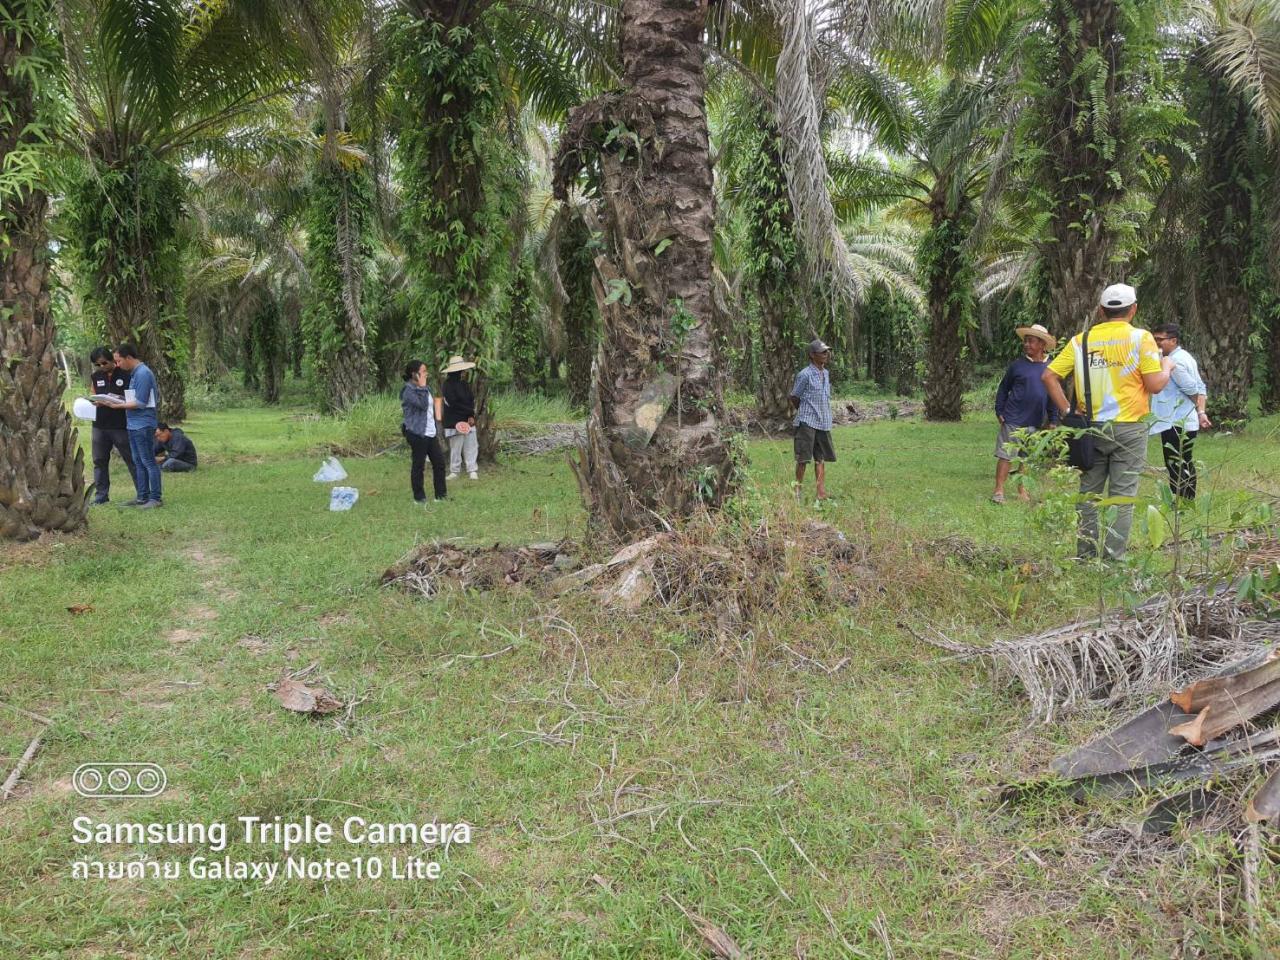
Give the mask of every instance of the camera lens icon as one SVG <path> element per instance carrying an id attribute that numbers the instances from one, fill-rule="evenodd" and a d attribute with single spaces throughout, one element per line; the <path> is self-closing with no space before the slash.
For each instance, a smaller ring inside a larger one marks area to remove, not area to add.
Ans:
<path id="1" fill-rule="evenodd" d="M 83 797 L 99 799 L 117 799 L 154 797 L 163 791 L 167 784 L 167 775 L 159 765 L 152 763 L 120 762 L 91 762 L 80 765 L 73 774 L 72 783 L 76 792 Z"/>

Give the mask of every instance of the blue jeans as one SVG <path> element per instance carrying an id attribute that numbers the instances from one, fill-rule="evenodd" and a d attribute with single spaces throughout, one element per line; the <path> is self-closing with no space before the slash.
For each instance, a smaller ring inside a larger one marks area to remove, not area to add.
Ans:
<path id="1" fill-rule="evenodd" d="M 159 466 L 155 461 L 155 445 L 154 428 L 147 428 L 128 431 L 130 449 L 135 467 L 135 485 L 137 499 L 142 502 L 150 500 L 158 501 L 162 499 L 161 486 L 161 472 Z"/>
<path id="2" fill-rule="evenodd" d="M 188 462 L 171 457 L 168 457 L 160 466 L 160 470 L 168 472 L 189 472 L 196 469 L 196 465 Z"/>

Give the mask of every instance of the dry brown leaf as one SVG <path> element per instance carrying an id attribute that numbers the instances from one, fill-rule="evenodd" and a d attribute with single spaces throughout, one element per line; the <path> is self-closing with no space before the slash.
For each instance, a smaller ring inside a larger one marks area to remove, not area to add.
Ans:
<path id="1" fill-rule="evenodd" d="M 747 956 L 731 937 L 722 929 L 695 914 L 692 918 L 706 946 L 714 956 L 723 960 L 742 960 Z"/>
<path id="2" fill-rule="evenodd" d="M 1170 728 L 1169 733 L 1173 735 L 1182 737 L 1192 745 L 1202 747 L 1206 741 L 1203 728 L 1211 708 L 1206 705 L 1194 719 Z"/>
<path id="3" fill-rule="evenodd" d="M 293 712 L 322 715 L 334 712 L 342 708 L 343 704 L 324 688 L 310 687 L 295 679 L 284 679 L 277 684 L 274 692 L 277 699 L 284 708 Z"/>
<path id="4" fill-rule="evenodd" d="M 613 893 L 613 885 L 608 879 L 599 874 L 593 874 L 591 880 L 607 892 Z"/>
<path id="5" fill-rule="evenodd" d="M 82 615 L 88 613 L 94 612 L 95 608 L 92 604 L 77 604 L 66 607 L 67 611 L 73 615 Z"/>
<path id="6" fill-rule="evenodd" d="M 1249 801 L 1245 813 L 1245 820 L 1251 823 L 1258 823 L 1268 820 L 1275 821 L 1280 820 L 1280 768 L 1265 781 L 1263 785 Z"/>

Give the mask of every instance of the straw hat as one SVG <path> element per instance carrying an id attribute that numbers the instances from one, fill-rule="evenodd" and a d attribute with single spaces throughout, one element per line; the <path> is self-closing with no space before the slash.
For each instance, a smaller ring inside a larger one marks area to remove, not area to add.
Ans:
<path id="1" fill-rule="evenodd" d="M 441 372 L 446 373 L 459 372 L 475 368 L 477 364 L 465 361 L 461 355 L 454 355 L 449 360 L 447 365 L 443 368 Z"/>
<path id="2" fill-rule="evenodd" d="M 1048 348 L 1052 349 L 1056 347 L 1056 340 L 1042 324 L 1035 324 L 1024 327 L 1017 327 L 1016 332 L 1020 339 L 1029 336 L 1033 336 L 1038 338 L 1045 342 Z"/>

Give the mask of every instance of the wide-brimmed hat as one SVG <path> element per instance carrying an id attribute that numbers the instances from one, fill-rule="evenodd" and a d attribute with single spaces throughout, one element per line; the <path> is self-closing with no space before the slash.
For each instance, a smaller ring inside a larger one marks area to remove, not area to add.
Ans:
<path id="1" fill-rule="evenodd" d="M 1056 340 L 1042 324 L 1034 324 L 1033 325 L 1016 328 L 1016 332 L 1020 339 L 1029 336 L 1033 336 L 1038 338 L 1045 342 L 1047 346 L 1051 349 L 1056 347 Z"/>
<path id="2" fill-rule="evenodd" d="M 447 364 L 441 372 L 446 373 L 459 372 L 475 368 L 476 364 L 472 362 L 465 361 L 461 355 L 454 355 L 449 360 Z"/>

